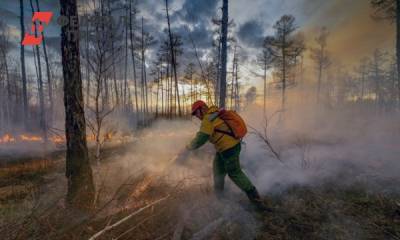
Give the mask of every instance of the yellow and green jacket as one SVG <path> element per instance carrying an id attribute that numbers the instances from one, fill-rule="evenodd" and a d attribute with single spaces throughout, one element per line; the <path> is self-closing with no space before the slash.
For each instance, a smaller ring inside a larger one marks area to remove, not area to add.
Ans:
<path id="1" fill-rule="evenodd" d="M 209 108 L 202 121 L 200 129 L 197 133 L 195 138 L 191 142 L 188 147 L 188 149 L 193 150 L 198 148 L 205 144 L 209 140 L 215 147 L 218 152 L 222 152 L 233 147 L 241 141 L 227 134 L 216 131 L 217 129 L 226 132 L 231 132 L 228 126 L 223 120 L 218 117 L 218 108 L 214 106 Z"/>

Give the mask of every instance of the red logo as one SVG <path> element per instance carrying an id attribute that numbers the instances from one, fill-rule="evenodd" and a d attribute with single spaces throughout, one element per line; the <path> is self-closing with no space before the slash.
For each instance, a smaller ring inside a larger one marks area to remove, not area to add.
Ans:
<path id="1" fill-rule="evenodd" d="M 24 38 L 22 42 L 22 45 L 40 45 L 43 40 L 43 36 L 39 33 L 42 33 L 44 29 L 44 26 L 42 25 L 43 21 L 46 25 L 48 25 L 54 13 L 50 12 L 35 12 L 32 18 L 32 22 L 31 31 L 33 34 L 35 30 L 41 35 L 37 37 L 35 37 L 34 33 L 33 35 L 29 33 L 26 33 Z M 35 21 L 37 20 L 39 21 L 39 25 L 35 27 Z"/>

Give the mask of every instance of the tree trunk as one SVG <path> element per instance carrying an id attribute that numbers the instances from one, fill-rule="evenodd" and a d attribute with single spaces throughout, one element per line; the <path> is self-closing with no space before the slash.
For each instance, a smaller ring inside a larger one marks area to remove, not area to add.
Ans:
<path id="1" fill-rule="evenodd" d="M 225 108 L 226 92 L 226 87 L 227 65 L 227 46 L 228 24 L 228 0 L 223 0 L 222 15 L 222 33 L 221 42 L 222 40 L 221 47 L 222 45 L 221 52 L 221 64 L 220 85 L 220 89 L 219 87 L 220 94 L 220 98 L 219 103 L 221 108 Z"/>
<path id="2" fill-rule="evenodd" d="M 115 42 L 114 34 L 116 30 L 112 29 L 111 32 L 111 51 L 113 77 L 113 82 L 115 98 L 115 103 L 118 108 L 120 104 L 119 94 L 118 91 L 117 78 L 116 74 L 115 51 L 114 40 Z M 127 25 L 125 24 L 125 72 L 125 76 L 124 80 L 126 83 L 127 79 L 126 75 L 127 69 L 127 54 L 128 56 L 127 49 L 127 37 L 128 39 Z M 109 16 L 112 16 L 110 2 L 109 0 L 108 4 Z M 128 8 L 126 8 L 126 16 L 128 12 Z M 125 104 L 124 102 L 124 106 L 125 108 Z"/>
<path id="3" fill-rule="evenodd" d="M 265 118 L 266 114 L 266 103 L 267 87 L 267 60 L 264 56 L 264 72 L 263 79 L 264 77 L 263 86 L 264 84 L 263 89 L 263 113 Z"/>
<path id="4" fill-rule="evenodd" d="M 282 48 L 282 105 L 281 107 L 283 112 L 285 109 L 285 100 L 286 82 L 286 55 L 285 48 Z M 282 45 L 283 47 L 286 43 L 285 38 Z"/>
<path id="5" fill-rule="evenodd" d="M 82 90 L 82 83 L 80 67 L 79 38 L 69 38 L 69 33 L 74 30 L 70 25 L 62 26 L 61 33 L 61 46 L 64 84 L 65 125 L 67 153 L 66 154 L 66 176 L 68 180 L 68 185 L 67 202 L 75 207 L 82 208 L 91 208 L 94 200 L 95 191 L 89 159 L 86 138 L 86 127 L 84 111 L 84 106 Z M 76 0 L 60 0 L 61 9 L 60 14 L 69 18 L 78 15 Z"/>
<path id="6" fill-rule="evenodd" d="M 398 90 L 398 94 L 399 108 L 400 106 L 400 0 L 396 0 L 396 40 L 396 47 L 397 65 L 397 72 Z"/>
<path id="7" fill-rule="evenodd" d="M 130 0 L 129 9 L 129 21 L 130 37 L 131 49 L 131 53 L 133 68 L 133 73 L 135 93 L 135 101 L 136 113 L 140 112 L 139 111 L 138 96 L 137 89 L 136 70 L 135 56 L 134 49 L 135 44 L 134 43 L 134 35 L 133 28 L 132 23 L 133 25 L 132 9 L 132 0 Z"/>
<path id="8" fill-rule="evenodd" d="M 50 104 L 48 124 L 51 125 L 52 123 L 53 118 L 52 117 L 54 108 L 53 95 L 53 89 L 51 77 L 50 65 L 49 64 L 47 51 L 45 37 L 43 30 L 41 33 L 42 37 L 42 43 L 44 54 L 44 55 L 46 66 L 47 81 L 48 87 L 49 100 Z M 40 1 L 36 0 L 37 9 L 40 13 L 40 7 L 39 2 Z"/>
<path id="9" fill-rule="evenodd" d="M 171 57 L 171 63 L 173 68 L 174 74 L 175 87 L 176 91 L 178 106 L 178 111 L 180 118 L 182 115 L 180 103 L 180 98 L 178 86 L 177 73 L 176 58 L 174 48 L 173 36 L 172 35 L 170 25 L 169 11 L 168 6 L 168 0 L 166 0 L 166 10 L 168 27 L 169 41 Z"/>
<path id="10" fill-rule="evenodd" d="M 86 66 L 86 79 L 87 83 L 86 88 L 86 106 L 88 107 L 90 103 L 90 98 L 91 78 L 90 74 L 89 55 L 89 24 L 86 24 L 86 35 L 85 44 Z M 85 9 L 85 13 L 86 15 L 86 11 Z"/>
<path id="11" fill-rule="evenodd" d="M 39 45 L 36 45 L 35 49 L 36 53 L 38 69 L 38 89 L 39 95 L 40 115 L 40 126 L 43 132 L 44 137 L 46 142 L 47 140 L 47 132 L 45 106 L 44 99 L 43 84 L 41 66 L 41 61 L 40 54 Z M 32 15 L 33 15 L 35 11 L 32 0 L 30 0 L 31 9 L 32 11 Z M 34 33 L 36 38 L 38 35 L 36 26 L 36 22 L 35 25 L 35 29 Z"/>
<path id="12" fill-rule="evenodd" d="M 123 101 L 124 111 L 128 110 L 127 109 L 126 104 L 127 106 L 127 99 L 128 81 L 127 77 L 128 71 L 128 27 L 126 24 L 125 33 L 125 54 L 124 77 L 124 84 L 123 97 Z M 117 87 L 116 86 L 116 95 L 119 96 L 118 95 Z M 126 14 L 128 17 L 128 9 L 127 7 Z M 115 81 L 114 85 L 117 86 L 116 78 Z M 118 96 L 117 98 L 116 98 L 118 102 Z"/>
<path id="13" fill-rule="evenodd" d="M 235 109 L 233 110 L 238 111 L 240 110 L 240 94 L 238 78 L 238 59 L 236 56 L 235 63 Z"/>
<path id="14" fill-rule="evenodd" d="M 235 96 L 234 92 L 235 80 L 235 67 L 236 51 L 236 47 L 235 45 L 234 51 L 232 65 L 232 75 L 231 90 L 230 105 L 230 109 L 233 109 L 234 100 Z"/>
<path id="15" fill-rule="evenodd" d="M 7 56 L 4 49 L 1 49 L 1 53 L 4 63 L 5 72 L 6 78 L 5 76 L 7 87 L 7 99 L 5 100 L 6 104 L 6 125 L 8 130 L 11 130 L 13 119 L 12 114 L 14 113 L 13 109 L 12 96 L 11 84 L 10 80 L 8 64 Z"/>
<path id="16" fill-rule="evenodd" d="M 23 108 L 24 126 L 26 130 L 28 126 L 28 121 L 29 116 L 28 111 L 28 105 L 27 84 L 26 74 L 25 63 L 25 46 L 21 44 L 20 45 L 20 51 L 21 71 L 22 80 L 23 96 Z M 25 35 L 24 16 L 24 5 L 23 0 L 20 0 L 20 14 L 21 38 L 21 43 Z"/>
<path id="17" fill-rule="evenodd" d="M 318 77 L 317 92 L 317 104 L 321 103 L 320 102 L 320 96 L 321 86 L 322 70 L 322 65 L 323 64 L 319 63 L 318 73 Z"/>

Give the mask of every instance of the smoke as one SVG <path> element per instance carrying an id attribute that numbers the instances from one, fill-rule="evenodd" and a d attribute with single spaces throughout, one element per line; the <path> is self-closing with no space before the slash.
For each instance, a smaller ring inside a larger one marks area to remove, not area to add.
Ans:
<path id="1" fill-rule="evenodd" d="M 398 175 L 400 168 L 398 161 L 400 141 L 400 114 L 396 112 L 377 112 L 371 105 L 371 109 L 366 109 L 354 103 L 340 105 L 334 108 L 328 108 L 322 104 L 318 106 L 310 100 L 301 100 L 301 93 L 292 90 L 289 96 L 290 102 L 285 112 L 276 112 L 278 103 L 271 101 L 267 106 L 267 116 L 275 116 L 269 119 L 267 135 L 275 149 L 279 153 L 284 164 L 280 163 L 271 153 L 265 144 L 255 135 L 251 134 L 245 139 L 246 144 L 241 156 L 242 164 L 256 184 L 263 193 L 273 193 L 280 192 L 293 185 L 320 185 L 326 182 L 332 182 L 338 185 L 360 183 L 366 183 L 371 190 L 382 190 L 382 185 L 391 180 L 399 180 Z M 262 132 L 265 125 L 261 106 L 252 106 L 242 113 L 249 124 Z M 385 185 L 385 191 L 399 191 L 400 189 L 391 181 L 393 186 Z"/>

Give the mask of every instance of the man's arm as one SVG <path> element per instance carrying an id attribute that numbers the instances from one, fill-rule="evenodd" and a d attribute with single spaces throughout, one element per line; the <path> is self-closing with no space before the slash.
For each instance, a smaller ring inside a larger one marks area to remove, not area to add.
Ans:
<path id="1" fill-rule="evenodd" d="M 188 150 L 194 150 L 200 147 L 205 144 L 208 140 L 210 136 L 210 135 L 207 134 L 200 131 L 198 132 L 197 132 L 196 136 L 187 147 Z"/>

